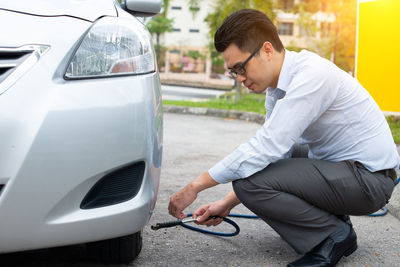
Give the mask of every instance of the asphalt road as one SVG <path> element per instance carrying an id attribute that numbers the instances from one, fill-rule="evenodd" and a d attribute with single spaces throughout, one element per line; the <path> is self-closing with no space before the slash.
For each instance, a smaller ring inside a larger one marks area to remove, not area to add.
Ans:
<path id="1" fill-rule="evenodd" d="M 283 266 L 299 257 L 267 224 L 260 220 L 234 219 L 241 228 L 241 232 L 238 236 L 225 238 L 206 235 L 190 231 L 181 227 L 177 227 L 155 231 L 150 230 L 150 225 L 173 219 L 168 214 L 167 208 L 169 199 L 171 195 L 192 179 L 212 166 L 230 152 L 239 144 L 252 136 L 261 125 L 243 121 L 201 116 L 174 114 L 167 114 L 165 116 L 165 139 L 163 168 L 159 197 L 154 216 L 151 218 L 149 226 L 145 228 L 144 243 L 143 251 L 132 266 Z M 365 216 L 351 217 L 358 236 L 359 249 L 349 257 L 342 259 L 337 266 L 400 266 L 400 220 L 388 214 L 382 217 L 371 217 Z M 193 211 L 201 205 L 218 199 L 231 190 L 231 184 L 218 186 L 200 193 L 197 200 L 188 208 L 187 213 Z M 232 212 L 249 214 L 248 210 L 240 204 Z M 218 231 L 231 231 L 230 226 L 222 226 Z"/>
<path id="2" fill-rule="evenodd" d="M 163 165 L 159 195 L 154 215 L 144 230 L 144 240 L 142 252 L 139 256 L 130 266 L 283 266 L 299 257 L 267 224 L 260 220 L 234 219 L 242 229 L 238 236 L 225 238 L 206 235 L 190 231 L 181 227 L 176 227 L 154 231 L 150 229 L 150 225 L 174 219 L 168 215 L 167 208 L 170 196 L 188 182 L 207 169 L 234 149 L 237 145 L 251 137 L 261 125 L 243 121 L 209 117 L 166 113 L 164 118 L 165 127 Z M 382 217 L 351 217 L 358 236 L 359 249 L 349 257 L 342 259 L 338 266 L 368 266 L 375 267 L 386 266 L 391 267 L 400 265 L 400 221 L 389 214 Z M 102 265 L 88 261 L 82 254 L 78 246 L 54 250 L 25 253 L 20 253 L 6 256 L 0 256 L 0 266 L 8 266 L 3 264 L 5 259 L 13 261 L 18 266 L 126 266 L 124 265 Z M 197 200 L 188 208 L 187 212 L 193 211 L 201 205 L 218 199 L 231 190 L 230 184 L 218 186 L 200 193 Z M 232 212 L 249 214 L 248 210 L 240 204 Z M 217 231 L 232 231 L 230 226 L 223 225 L 218 227 Z"/>

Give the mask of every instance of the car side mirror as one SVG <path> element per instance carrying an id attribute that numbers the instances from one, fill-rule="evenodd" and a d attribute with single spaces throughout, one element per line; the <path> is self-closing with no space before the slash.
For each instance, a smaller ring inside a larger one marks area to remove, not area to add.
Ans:
<path id="1" fill-rule="evenodd" d="M 128 12 L 135 16 L 142 17 L 146 17 L 153 16 L 159 13 L 161 9 L 162 1 L 163 0 L 122 0 L 121 3 L 121 7 Z"/>

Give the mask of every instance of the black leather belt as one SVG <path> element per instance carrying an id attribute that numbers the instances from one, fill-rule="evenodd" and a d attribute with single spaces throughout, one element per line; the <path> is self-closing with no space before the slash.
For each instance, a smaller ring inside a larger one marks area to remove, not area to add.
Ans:
<path id="1" fill-rule="evenodd" d="M 375 172 L 380 173 L 390 178 L 391 178 L 395 183 L 397 179 L 397 175 L 395 169 L 387 169 L 378 171 Z"/>
<path id="2" fill-rule="evenodd" d="M 379 173 L 384 175 L 392 179 L 395 184 L 397 180 L 397 174 L 394 168 L 390 169 L 388 169 L 380 170 L 373 173 Z M 355 161 L 354 163 L 357 167 L 362 168 L 366 170 L 368 170 L 363 164 L 358 161 Z"/>

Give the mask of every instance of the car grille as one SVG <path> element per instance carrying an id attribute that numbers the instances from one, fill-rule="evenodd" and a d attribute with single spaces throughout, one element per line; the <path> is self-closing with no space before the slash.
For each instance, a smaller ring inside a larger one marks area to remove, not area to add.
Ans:
<path id="1" fill-rule="evenodd" d="M 0 47 L 0 94 L 4 93 L 7 89 L 19 79 L 29 68 L 35 64 L 44 53 L 48 50 L 49 46 L 37 45 L 27 45 L 20 47 L 16 48 L 12 48 Z"/>
<path id="2" fill-rule="evenodd" d="M 32 51 L 5 50 L 3 49 L 4 50 L 0 50 L 0 83 L 6 79 L 12 72 L 14 70 L 30 55 Z"/>

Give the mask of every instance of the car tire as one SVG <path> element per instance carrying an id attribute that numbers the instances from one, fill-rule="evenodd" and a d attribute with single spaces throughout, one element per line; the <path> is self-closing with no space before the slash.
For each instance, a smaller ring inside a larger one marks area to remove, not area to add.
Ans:
<path id="1" fill-rule="evenodd" d="M 128 263 L 134 260 L 139 254 L 141 250 L 142 246 L 142 235 L 140 230 L 139 232 L 129 235 L 121 237 L 105 240 L 88 243 L 86 245 L 86 250 L 90 258 L 97 261 L 112 263 Z"/>

